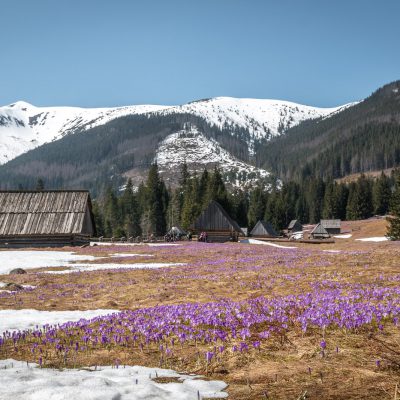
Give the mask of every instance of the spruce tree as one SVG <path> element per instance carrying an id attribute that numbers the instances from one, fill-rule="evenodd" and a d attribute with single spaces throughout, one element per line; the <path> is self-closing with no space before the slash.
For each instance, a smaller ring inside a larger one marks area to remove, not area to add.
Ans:
<path id="1" fill-rule="evenodd" d="M 389 223 L 387 232 L 387 236 L 392 240 L 400 240 L 400 175 L 398 175 L 396 181 L 395 189 L 392 195 L 390 205 L 390 215 L 387 219 Z"/>
<path id="2" fill-rule="evenodd" d="M 147 211 L 148 225 L 148 234 L 153 234 L 157 236 L 161 236 L 165 234 L 166 230 L 166 208 L 168 200 L 167 201 L 166 189 L 164 184 L 159 177 L 158 168 L 157 164 L 152 164 L 149 170 L 146 185 L 146 193 L 147 191 L 145 209 Z"/>
<path id="3" fill-rule="evenodd" d="M 264 219 L 264 217 L 266 206 L 266 197 L 262 188 L 258 186 L 250 193 L 249 204 L 249 208 L 247 218 L 248 218 L 249 228 L 252 229 L 256 224 L 260 220 Z"/>
<path id="4" fill-rule="evenodd" d="M 385 175 L 383 171 L 382 171 L 381 175 L 376 181 L 373 188 L 374 208 L 374 213 L 377 215 L 384 215 L 388 212 L 390 203 L 391 191 L 391 187 L 390 178 Z"/>

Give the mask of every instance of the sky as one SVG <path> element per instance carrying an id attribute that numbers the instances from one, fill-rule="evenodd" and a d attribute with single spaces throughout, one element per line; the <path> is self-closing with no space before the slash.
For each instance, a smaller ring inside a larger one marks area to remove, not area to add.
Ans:
<path id="1" fill-rule="evenodd" d="M 180 104 L 198 99 L 221 96 L 282 99 L 319 107 L 335 106 L 362 99 L 384 84 L 400 78 L 399 24 L 400 1 L 396 0 L 175 0 L 22 0 L 16 1 L 0 0 L 1 21 L 0 26 L 0 106 L 23 100 L 39 106 L 65 105 L 87 107 L 117 106 L 135 104 Z"/>

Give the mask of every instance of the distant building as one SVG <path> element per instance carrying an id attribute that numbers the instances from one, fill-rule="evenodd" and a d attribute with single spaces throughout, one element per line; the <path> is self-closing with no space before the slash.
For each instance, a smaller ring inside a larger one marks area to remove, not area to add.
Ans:
<path id="1" fill-rule="evenodd" d="M 211 201 L 206 209 L 203 211 L 194 224 L 194 229 L 197 233 L 206 232 L 207 234 L 208 241 L 213 242 L 237 241 L 238 237 L 244 235 L 237 222 L 232 219 L 219 203 L 215 201 Z"/>
<path id="2" fill-rule="evenodd" d="M 89 238 L 95 234 L 95 226 L 93 218 L 89 191 L 79 190 L 44 190 L 42 191 L 0 191 L 0 246 L 4 247 L 55 246 L 76 245 L 90 242 Z"/>
<path id="3" fill-rule="evenodd" d="M 323 218 L 320 222 L 321 224 L 324 228 L 330 235 L 339 234 L 341 233 L 341 221 L 340 219 L 324 220 Z"/>
<path id="4" fill-rule="evenodd" d="M 287 229 L 289 234 L 296 232 L 299 232 L 303 230 L 303 227 L 301 223 L 297 220 L 292 220 L 289 224 Z"/>
<path id="5" fill-rule="evenodd" d="M 251 236 L 256 237 L 278 237 L 277 233 L 274 229 L 271 224 L 265 221 L 259 220 L 254 227 L 250 234 Z"/>
<path id="6" fill-rule="evenodd" d="M 312 231 L 311 230 L 310 237 L 313 239 L 326 239 L 330 238 L 330 235 L 322 225 L 320 222 L 319 225 L 318 223 Z"/>

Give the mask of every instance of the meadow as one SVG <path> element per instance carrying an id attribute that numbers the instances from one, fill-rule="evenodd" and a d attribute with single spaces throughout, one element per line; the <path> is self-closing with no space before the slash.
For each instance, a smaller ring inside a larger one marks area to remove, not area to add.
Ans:
<path id="1" fill-rule="evenodd" d="M 177 245 L 97 246 L 78 249 L 65 249 L 90 260 L 92 265 L 109 265 L 107 270 L 97 269 L 85 273 L 85 266 L 75 271 L 64 265 L 30 269 L 23 275 L 0 275 L 0 282 L 12 282 L 26 287 L 15 291 L 0 291 L 0 310 L 32 309 L 45 311 L 90 310 L 104 309 L 116 311 L 110 314 L 53 325 L 38 326 L 30 329 L 4 332 L 0 342 L 0 359 L 14 359 L 36 363 L 41 367 L 71 368 L 107 365 L 120 368 L 130 365 L 173 369 L 180 372 L 204 375 L 208 379 L 225 381 L 229 386 L 226 390 L 230 399 L 395 399 L 400 373 L 400 242 L 356 241 L 357 238 L 383 235 L 385 222 L 381 220 L 347 225 L 347 230 L 353 234 L 332 244 L 310 245 L 295 243 L 282 247 L 236 243 L 214 244 L 181 242 Z M 132 265 L 150 263 L 159 267 L 133 269 Z"/>

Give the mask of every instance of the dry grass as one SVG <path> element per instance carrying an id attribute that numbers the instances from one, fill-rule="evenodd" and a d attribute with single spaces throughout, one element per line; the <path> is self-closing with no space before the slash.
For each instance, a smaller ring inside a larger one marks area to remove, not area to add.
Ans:
<path id="1" fill-rule="evenodd" d="M 225 298 L 240 300 L 261 296 L 269 297 L 307 292 L 316 282 L 345 282 L 351 284 L 381 284 L 397 286 L 399 281 L 388 279 L 400 275 L 400 244 L 392 242 L 358 242 L 356 238 L 385 235 L 385 220 L 370 220 L 345 223 L 342 230 L 352 232 L 352 239 L 337 239 L 335 244 L 316 245 L 298 244 L 289 263 L 281 258 L 268 246 L 226 244 L 226 254 L 216 254 L 212 245 L 204 245 L 199 253 L 196 243 L 173 248 L 139 247 L 118 249 L 117 252 L 151 254 L 152 258 L 137 257 L 135 262 L 185 262 L 188 266 L 154 270 L 101 271 L 60 275 L 41 274 L 30 269 L 26 275 L 0 275 L 0 281 L 38 286 L 35 290 L 18 292 L 12 296 L 0 298 L 0 309 L 13 309 L 32 308 L 43 310 L 83 310 L 100 308 L 133 309 L 158 305 L 213 301 Z M 400 327 L 390 326 L 381 332 L 374 327 L 350 333 L 337 329 L 327 332 L 327 352 L 321 356 L 319 344 L 322 332 L 316 331 L 303 335 L 298 331 L 291 331 L 285 339 L 274 337 L 262 344 L 261 351 L 253 349 L 246 353 L 233 353 L 229 351 L 206 367 L 201 355 L 208 347 L 199 343 L 193 348 L 175 346 L 173 356 L 164 360 L 162 366 L 185 372 L 206 374 L 213 379 L 221 379 L 227 382 L 230 399 L 297 399 L 306 393 L 307 399 L 394 399 L 396 384 L 400 384 Z M 156 349 L 143 351 L 119 348 L 92 352 L 75 359 L 75 365 L 98 365 L 113 364 L 117 358 L 124 364 L 134 364 L 158 367 L 161 363 Z M 27 347 L 22 346 L 15 351 L 11 346 L 0 356 L 36 361 Z M 87 248 L 78 250 L 79 254 L 110 256 L 114 249 Z M 58 365 L 55 357 L 48 353 L 49 365 Z M 133 260 L 112 258 L 121 265 Z M 103 258 L 97 262 L 110 262 L 111 258 Z M 379 368 L 374 362 L 378 359 L 383 361 Z M 322 250 L 339 250 L 339 253 L 329 253 Z"/>

